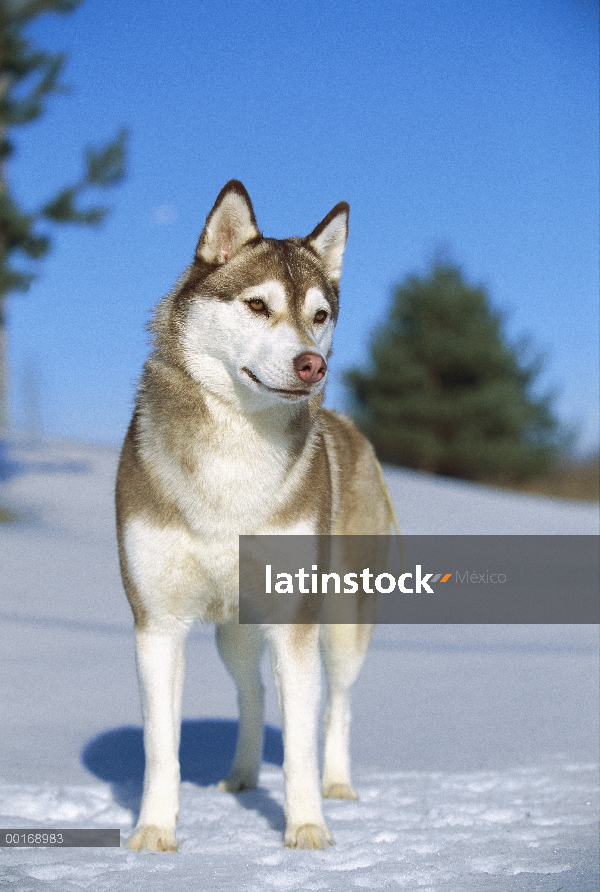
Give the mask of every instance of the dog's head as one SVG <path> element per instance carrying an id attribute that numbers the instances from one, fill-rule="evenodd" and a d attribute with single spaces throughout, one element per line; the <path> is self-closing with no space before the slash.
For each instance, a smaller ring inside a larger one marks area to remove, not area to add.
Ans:
<path id="1" fill-rule="evenodd" d="M 169 298 L 159 306 L 154 325 L 159 347 L 175 353 L 187 371 L 199 384 L 228 401 L 242 402 L 246 410 L 260 410 L 279 402 L 300 403 L 324 390 L 333 332 L 338 313 L 338 288 L 348 229 L 349 206 L 344 202 L 337 205 L 308 237 L 282 240 L 264 238 L 259 231 L 250 199 L 242 183 L 232 180 L 222 189 L 201 233 L 194 260 Z"/>

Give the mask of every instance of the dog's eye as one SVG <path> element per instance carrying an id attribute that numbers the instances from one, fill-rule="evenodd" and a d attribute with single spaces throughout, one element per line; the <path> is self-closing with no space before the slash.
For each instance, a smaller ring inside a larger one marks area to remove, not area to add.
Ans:
<path id="1" fill-rule="evenodd" d="M 247 304 L 252 311 L 257 314 L 263 314 L 268 316 L 269 312 L 267 307 L 263 300 L 258 298 L 247 300 Z"/>
<path id="2" fill-rule="evenodd" d="M 323 310 L 319 310 L 315 315 L 313 321 L 320 324 L 324 323 L 328 317 L 327 311 Z"/>

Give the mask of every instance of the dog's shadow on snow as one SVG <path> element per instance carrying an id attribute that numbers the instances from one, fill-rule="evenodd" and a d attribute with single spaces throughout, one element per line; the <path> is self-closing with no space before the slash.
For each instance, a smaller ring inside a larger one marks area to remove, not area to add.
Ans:
<path id="1" fill-rule="evenodd" d="M 111 784 L 114 798 L 122 806 L 131 811 L 135 822 L 140 810 L 145 762 L 142 727 L 125 726 L 100 733 L 85 745 L 81 755 L 82 764 L 96 777 Z M 226 719 L 183 720 L 181 731 L 180 756 L 181 779 L 202 786 L 214 785 L 227 776 L 233 763 L 238 732 L 238 721 Z M 266 818 L 272 828 L 283 832 L 285 825 L 283 809 L 275 802 L 267 791 L 260 787 L 254 790 L 236 794 L 237 800 L 244 808 L 258 812 Z M 263 761 L 278 766 L 283 765 L 283 744 L 281 730 L 267 724 L 264 729 Z"/>

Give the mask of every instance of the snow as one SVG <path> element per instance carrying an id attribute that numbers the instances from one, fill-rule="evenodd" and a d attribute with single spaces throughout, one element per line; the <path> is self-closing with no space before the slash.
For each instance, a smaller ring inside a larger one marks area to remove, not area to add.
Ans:
<path id="1" fill-rule="evenodd" d="M 234 689 L 217 655 L 211 627 L 194 628 L 188 644 L 182 744 L 182 781 L 178 855 L 135 854 L 123 849 L 0 849 L 0 885 L 20 890 L 284 890 L 401 889 L 434 892 L 522 890 L 593 892 L 598 889 L 598 647 L 597 626 L 389 626 L 376 628 L 372 648 L 354 690 L 353 759 L 359 802 L 325 801 L 325 811 L 336 845 L 324 852 L 295 852 L 282 847 L 283 801 L 279 715 L 267 661 L 263 669 L 267 688 L 265 757 L 258 790 L 230 797 L 214 787 L 234 749 L 236 708 Z M 4 456 L 0 503 L 19 513 L 18 523 L 0 525 L 0 705 L 0 827 L 120 827 L 123 841 L 132 828 L 141 782 L 141 732 L 131 617 L 118 574 L 112 501 L 117 452 L 109 448 L 47 440 L 36 442 L 14 439 Z M 404 533 L 599 533 L 598 507 L 512 494 L 397 470 L 385 470 Z"/>

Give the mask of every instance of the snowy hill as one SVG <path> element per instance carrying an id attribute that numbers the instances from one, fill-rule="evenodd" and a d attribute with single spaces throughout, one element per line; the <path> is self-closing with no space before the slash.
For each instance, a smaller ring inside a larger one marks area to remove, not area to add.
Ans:
<path id="1" fill-rule="evenodd" d="M 282 848 L 283 804 L 279 718 L 268 662 L 264 665 L 267 697 L 265 752 L 259 790 L 232 797 L 214 787 L 234 749 L 236 708 L 233 687 L 217 655 L 212 627 L 195 628 L 188 643 L 182 743 L 182 789 L 178 855 L 138 855 L 122 849 L 0 850 L 0 882 L 18 890 L 120 889 L 417 889 L 431 892 L 533 890 L 597 891 L 598 749 L 598 640 L 595 626 L 389 626 L 376 628 L 371 650 L 354 692 L 353 752 L 359 803 L 327 801 L 324 809 L 337 845 L 325 852 L 292 852 Z M 14 440 L 7 451 L 0 500 L 19 514 L 18 522 L 0 525 L 0 600 L 2 732 L 0 736 L 0 827 L 120 827 L 125 839 L 132 827 L 143 765 L 131 618 L 118 573 L 112 497 L 118 452 L 112 449 L 52 441 L 33 443 Z M 598 507 L 494 491 L 391 469 L 385 474 L 404 533 L 599 533 Z"/>

